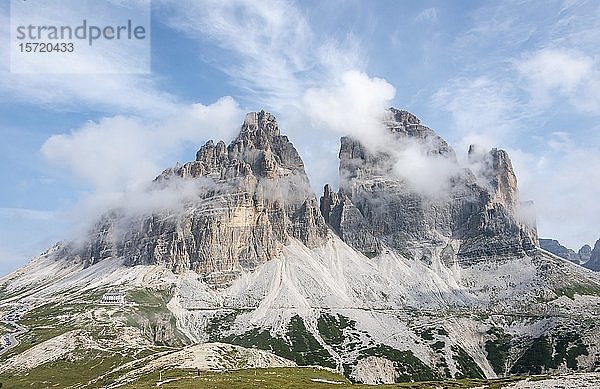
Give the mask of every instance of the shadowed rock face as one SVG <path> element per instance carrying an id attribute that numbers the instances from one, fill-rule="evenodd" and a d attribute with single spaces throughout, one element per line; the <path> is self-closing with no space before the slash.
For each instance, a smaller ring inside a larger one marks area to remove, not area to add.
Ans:
<path id="1" fill-rule="evenodd" d="M 583 266 L 591 270 L 600 271 L 600 238 L 595 244 L 593 249 L 588 245 L 586 244 L 580 248 L 577 252 L 560 244 L 559 240 L 551 239 L 539 239 L 540 247 L 549 252 L 572 262 Z"/>
<path id="2" fill-rule="evenodd" d="M 585 245 L 581 247 L 578 251 L 578 257 L 580 262 L 583 263 L 588 262 L 591 257 L 592 249 L 589 245 L 585 244 Z"/>
<path id="3" fill-rule="evenodd" d="M 459 261 L 473 262 L 491 256 L 521 256 L 534 251 L 537 243 L 535 228 L 522 222 L 518 214 L 520 208 L 516 178 L 506 151 L 494 149 L 488 152 L 476 152 L 475 148 L 471 148 L 469 155 L 471 169 L 459 168 L 454 152 L 442 138 L 426 127 L 412 114 L 392 108 L 385 124 L 392 134 L 395 144 L 390 147 L 401 150 L 407 144 L 417 144 L 423 154 L 444 166 L 450 166 L 446 192 L 441 196 L 431 196 L 418 190 L 404 177 L 396 172 L 395 165 L 403 162 L 391 151 L 370 151 L 357 140 L 347 137 L 342 138 L 339 156 L 341 181 L 339 193 L 333 193 L 327 185 L 321 200 L 321 210 L 325 219 L 335 232 L 351 246 L 362 252 L 379 252 L 383 244 L 401 252 L 420 250 L 425 245 L 445 245 L 449 238 L 459 243 L 457 254 Z"/>
<path id="4" fill-rule="evenodd" d="M 220 284 L 235 278 L 241 271 L 253 269 L 276 256 L 290 237 L 297 238 L 309 247 L 317 246 L 326 236 L 327 230 L 305 172 L 303 163 L 298 153 L 286 136 L 282 135 L 272 114 L 261 112 L 248 114 L 237 138 L 227 148 L 224 142 L 209 141 L 197 151 L 196 160 L 167 169 L 157 177 L 151 190 L 169 190 L 184 182 L 197 183 L 197 193 L 179 206 L 177 211 L 155 211 L 150 216 L 126 217 L 124 210 L 114 210 L 105 215 L 91 232 L 88 240 L 82 247 L 71 244 L 64 250 L 89 266 L 108 257 L 123 257 L 128 265 L 149 264 L 162 264 L 177 272 L 193 270 L 205 276 L 205 280 Z"/>
<path id="5" fill-rule="evenodd" d="M 558 256 L 578 264 L 580 263 L 580 258 L 579 254 L 574 252 L 574 250 L 568 248 L 560 244 L 558 240 L 550 239 L 539 239 L 539 243 L 541 248 Z M 585 254 L 585 248 L 581 248 L 583 249 Z M 591 254 L 591 247 L 590 252 Z"/>
<path id="6" fill-rule="evenodd" d="M 592 270 L 596 271 L 600 271 L 600 239 L 598 239 L 595 244 L 593 249 L 591 251 L 589 259 L 584 265 L 586 267 Z"/>

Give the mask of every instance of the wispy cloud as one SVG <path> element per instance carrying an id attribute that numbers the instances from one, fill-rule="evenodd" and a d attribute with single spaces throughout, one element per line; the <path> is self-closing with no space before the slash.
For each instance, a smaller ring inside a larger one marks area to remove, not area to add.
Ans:
<path id="1" fill-rule="evenodd" d="M 136 53 L 123 53 L 107 52 L 92 59 L 84 56 L 75 60 L 68 56 L 55 56 L 65 60 L 61 62 L 49 62 L 47 66 L 55 66 L 49 72 L 59 71 L 65 74 L 43 74 L 37 73 L 27 74 L 11 73 L 9 45 L 2 44 L 0 48 L 0 101 L 20 102 L 52 107 L 56 109 L 79 109 L 83 107 L 100 112 L 136 114 L 147 117 L 157 117 L 171 114 L 178 109 L 180 103 L 177 97 L 163 90 L 155 76 L 143 74 L 105 74 L 107 73 L 119 73 L 120 61 L 127 61 L 130 56 L 136 57 Z M 11 22 L 8 6 L 0 6 L 0 38 L 5 42 L 9 42 Z M 68 15 L 69 11 L 61 8 L 64 15 L 54 15 L 55 18 L 62 17 L 72 20 L 77 20 L 76 15 Z M 82 69 L 94 69 L 98 74 L 80 74 Z M 53 12 L 57 12 L 57 7 L 44 7 Z M 42 3 L 35 6 L 43 7 Z"/>
<path id="2" fill-rule="evenodd" d="M 360 64 L 358 44 L 346 35 L 342 42 L 335 37 L 315 36 L 305 16 L 292 2 L 284 1 L 262 2 L 258 3 L 248 0 L 237 0 L 225 2 L 212 0 L 202 2 L 165 0 L 158 3 L 164 7 L 167 24 L 174 29 L 199 41 L 209 42 L 216 45 L 224 51 L 228 60 L 220 62 L 220 58 L 214 58 L 215 65 L 228 74 L 232 82 L 244 90 L 249 100 L 267 105 L 271 109 L 279 109 L 283 106 L 296 103 L 306 88 L 320 84 L 338 76 L 342 72 L 356 67 Z"/>
<path id="3" fill-rule="evenodd" d="M 0 208 L 0 218 L 11 218 L 29 220 L 51 220 L 56 216 L 54 212 L 42 210 L 29 209 L 23 208 Z"/>
<path id="4" fill-rule="evenodd" d="M 434 7 L 433 8 L 429 8 L 425 9 L 418 14 L 415 19 L 418 22 L 432 22 L 438 19 L 438 9 Z"/>
<path id="5" fill-rule="evenodd" d="M 551 133 L 542 143 L 544 153 L 536 155 L 522 150 L 512 150 L 511 154 L 516 170 L 519 174 L 522 197 L 534 199 L 538 218 L 538 227 L 543 237 L 559 238 L 563 244 L 576 250 L 584 244 L 593 244 L 600 236 L 598 225 L 598 217 L 600 217 L 600 204 L 597 200 L 600 189 L 600 158 L 595 147 L 580 145 L 574 142 L 569 134 L 565 132 Z"/>
<path id="6" fill-rule="evenodd" d="M 451 113 L 456 140 L 465 151 L 469 144 L 478 144 L 482 146 L 491 147 L 503 143 L 515 133 L 515 124 L 519 118 L 518 100 L 513 96 L 510 84 L 499 82 L 487 76 L 480 76 L 473 78 L 459 77 L 451 80 L 433 95 L 433 102 L 438 108 Z"/>

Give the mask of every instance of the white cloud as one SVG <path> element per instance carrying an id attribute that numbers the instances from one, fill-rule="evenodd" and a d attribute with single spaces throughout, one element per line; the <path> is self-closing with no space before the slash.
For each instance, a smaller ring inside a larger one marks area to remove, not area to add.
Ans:
<path id="1" fill-rule="evenodd" d="M 415 191 L 431 199 L 444 201 L 450 198 L 450 192 L 452 188 L 451 178 L 457 176 L 460 172 L 460 167 L 456 160 L 443 156 L 432 155 L 429 151 L 432 148 L 425 142 L 413 139 L 407 139 L 402 142 L 402 145 L 395 145 L 393 149 L 389 151 L 395 160 L 394 173 L 406 180 Z"/>
<path id="2" fill-rule="evenodd" d="M 77 177 L 93 187 L 95 191 L 106 193 L 117 192 L 140 185 L 144 185 L 165 167 L 173 163 L 170 159 L 188 142 L 198 145 L 210 138 L 230 140 L 236 133 L 242 121 L 243 113 L 232 98 L 223 98 L 213 104 L 206 106 L 198 104 L 180 108 L 176 115 L 147 122 L 132 117 L 120 116 L 105 118 L 98 122 L 90 122 L 69 134 L 54 135 L 47 140 L 42 147 L 42 153 L 49 161 L 67 168 Z"/>
<path id="3" fill-rule="evenodd" d="M 12 218 L 24 220 L 37 220 L 41 221 L 54 219 L 55 215 L 54 212 L 40 210 L 20 208 L 0 208 L 0 218 Z"/>
<path id="4" fill-rule="evenodd" d="M 158 2 L 166 16 L 166 23 L 172 28 L 202 43 L 210 42 L 222 50 L 226 57 L 220 58 L 216 52 L 211 59 L 219 68 L 230 76 L 231 81 L 245 91 L 247 99 L 254 104 L 263 104 L 265 108 L 279 112 L 291 106 L 295 108 L 307 89 L 330 84 L 338 79 L 341 73 L 362 67 L 360 44 L 352 34 L 345 33 L 341 36 L 317 35 L 312 30 L 307 17 L 292 1 L 255 2 L 250 0 L 235 0 L 226 2 L 211 0 L 202 2 L 163 0 Z"/>
<path id="5" fill-rule="evenodd" d="M 558 49 L 541 49 L 527 56 L 517 64 L 518 73 L 528 82 L 527 88 L 533 99 L 533 103 L 539 105 L 547 105 L 554 101 L 556 93 L 566 97 L 575 110 L 600 114 L 600 95 L 597 91 L 600 84 L 600 73 L 597 61 L 592 57 L 574 50 Z"/>
<path id="6" fill-rule="evenodd" d="M 387 133 L 383 124 L 386 111 L 395 95 L 395 88 L 386 81 L 379 78 L 371 78 L 364 73 L 356 71 L 349 71 L 342 74 L 338 85 L 327 88 L 308 89 L 303 98 L 303 102 L 307 118 L 313 122 L 315 127 L 337 132 L 343 135 L 349 135 L 368 145 L 373 145 L 377 142 L 381 142 Z"/>
<path id="7" fill-rule="evenodd" d="M 547 49 L 543 49 L 530 56 L 518 65 L 519 72 L 526 77 L 546 88 L 558 88 L 565 91 L 572 91 L 583 81 L 588 78 L 591 72 L 593 63 L 592 59 L 576 52 L 570 53 L 565 50 Z"/>
<path id="8" fill-rule="evenodd" d="M 170 14 L 167 20 L 168 25 L 176 30 L 201 41 L 209 40 L 228 52 L 228 59 L 218 64 L 222 70 L 227 72 L 235 84 L 245 89 L 248 94 L 263 101 L 270 101 L 273 106 L 279 106 L 284 102 L 288 103 L 301 94 L 299 82 L 296 73 L 307 71 L 313 65 L 305 55 L 310 51 L 309 43 L 312 39 L 312 34 L 304 17 L 294 5 L 285 1 L 265 2 L 256 2 L 248 0 L 238 0 L 225 2 L 212 0 L 203 2 L 189 1 L 163 1 L 158 3 L 166 6 Z"/>

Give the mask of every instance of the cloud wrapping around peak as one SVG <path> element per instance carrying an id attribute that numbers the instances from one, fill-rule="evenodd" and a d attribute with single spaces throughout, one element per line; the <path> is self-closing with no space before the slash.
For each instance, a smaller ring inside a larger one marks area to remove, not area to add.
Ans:
<path id="1" fill-rule="evenodd" d="M 230 140 L 236 135 L 244 116 L 243 112 L 232 98 L 225 97 L 210 105 L 194 104 L 180 108 L 176 115 L 146 122 L 138 118 L 125 116 L 117 116 L 104 118 L 98 122 L 89 122 L 68 134 L 53 135 L 42 145 L 42 153 L 47 160 L 57 165 L 65 167 L 86 184 L 91 185 L 96 192 L 103 193 L 119 192 L 136 186 L 148 184 L 163 168 L 172 164 L 171 158 L 187 143 L 198 145 L 210 138 Z"/>
<path id="2" fill-rule="evenodd" d="M 431 145 L 426 141 L 418 139 L 407 138 L 402 140 L 401 144 L 396 144 L 392 147 L 388 147 L 388 152 L 394 160 L 393 172 L 408 183 L 411 189 L 430 200 L 439 201 L 449 200 L 451 198 L 452 184 L 451 179 L 459 175 L 461 169 L 457 161 L 453 158 L 443 155 L 439 155 L 430 153 Z"/>
<path id="3" fill-rule="evenodd" d="M 308 120 L 313 121 L 315 127 L 319 127 L 345 135 L 349 135 L 359 140 L 369 146 L 376 146 L 385 139 L 388 133 L 384 126 L 383 121 L 386 115 L 386 111 L 395 95 L 395 88 L 385 80 L 378 78 L 370 78 L 367 74 L 353 70 L 342 74 L 338 84 L 328 88 L 313 88 L 306 91 L 302 100 Z"/>

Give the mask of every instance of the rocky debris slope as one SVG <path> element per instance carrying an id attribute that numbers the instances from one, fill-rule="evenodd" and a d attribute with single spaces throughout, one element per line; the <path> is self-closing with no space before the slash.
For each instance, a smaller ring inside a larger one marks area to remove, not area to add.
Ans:
<path id="1" fill-rule="evenodd" d="M 455 261 L 472 263 L 485 258 L 507 256 L 522 256 L 533 253 L 537 244 L 537 237 L 534 223 L 523 218 L 522 206 L 518 197 L 517 180 L 507 153 L 497 148 L 485 153 L 472 146 L 469 152 L 469 168 L 459 167 L 453 149 L 432 130 L 424 126 L 413 114 L 391 108 L 389 117 L 385 123 L 392 136 L 387 150 L 368 148 L 357 140 L 347 137 L 342 138 L 340 152 L 340 191 L 336 193 L 327 185 L 321 198 L 320 208 L 325 220 L 345 242 L 359 251 L 373 255 L 382 252 L 383 246 L 431 262 L 431 250 L 423 246 L 447 246 L 446 256 L 450 262 Z M 442 178 L 442 190 L 436 193 L 427 192 L 413 183 L 407 175 L 420 173 L 403 171 L 401 165 L 408 162 L 405 155 L 416 152 L 421 160 L 432 165 L 432 169 L 448 171 Z M 459 247 L 455 251 L 448 242 L 457 241 Z"/>
<path id="2" fill-rule="evenodd" d="M 165 170 L 154 182 L 151 191 L 177 191 L 182 185 L 195 184 L 193 195 L 183 200 L 176 210 L 158 211 L 133 217 L 120 208 L 107 213 L 93 229 L 83 244 L 69 244 L 57 254 L 63 257 L 73 257 L 88 266 L 111 257 L 123 257 L 128 265 L 162 264 L 178 273 L 192 270 L 206 277 L 207 281 L 217 284 L 227 283 L 244 271 L 253 269 L 278 255 L 290 237 L 298 239 L 309 247 L 317 246 L 326 236 L 327 228 L 320 215 L 317 203 L 308 181 L 301 158 L 287 136 L 281 135 L 276 120 L 271 114 L 262 111 L 248 114 L 238 136 L 227 147 L 223 141 L 208 141 L 197 153 L 196 160 Z"/>
<path id="3" fill-rule="evenodd" d="M 505 386 L 506 389 L 582 389 L 587 388 L 592 389 L 600 387 L 600 373 L 596 372 L 597 373 L 587 373 L 565 374 L 548 377 L 547 378 L 543 377 L 532 379 L 528 379 L 514 383 Z"/>

